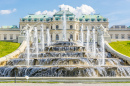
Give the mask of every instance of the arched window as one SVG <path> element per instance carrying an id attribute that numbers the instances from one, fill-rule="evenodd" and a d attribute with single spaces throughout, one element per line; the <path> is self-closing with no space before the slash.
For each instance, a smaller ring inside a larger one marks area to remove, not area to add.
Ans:
<path id="1" fill-rule="evenodd" d="M 70 34 L 70 39 L 74 40 L 73 39 L 73 35 L 71 34 Z"/>
<path id="2" fill-rule="evenodd" d="M 60 35 L 56 34 L 56 40 L 59 40 L 59 36 Z"/>
<path id="3" fill-rule="evenodd" d="M 73 29 L 73 27 L 74 26 L 70 25 L 70 29 Z"/>
<path id="4" fill-rule="evenodd" d="M 60 26 L 56 25 L 56 29 L 59 29 L 59 27 Z"/>

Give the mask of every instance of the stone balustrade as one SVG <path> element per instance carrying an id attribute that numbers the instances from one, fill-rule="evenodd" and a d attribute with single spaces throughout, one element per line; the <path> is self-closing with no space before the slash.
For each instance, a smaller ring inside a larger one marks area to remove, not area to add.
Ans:
<path id="1" fill-rule="evenodd" d="M 24 52 L 24 51 L 26 47 L 26 41 L 23 41 L 21 45 L 20 45 L 18 49 L 11 53 L 5 56 L 0 58 L 0 66 L 2 66 L 6 65 L 6 62 L 12 59 L 17 58 L 18 58 L 19 55 L 23 52 Z"/>
<path id="2" fill-rule="evenodd" d="M 105 49 L 113 55 L 117 57 L 118 58 L 122 59 L 126 61 L 130 64 L 130 57 L 127 56 L 122 54 L 115 50 L 109 45 L 107 41 L 105 41 Z"/>

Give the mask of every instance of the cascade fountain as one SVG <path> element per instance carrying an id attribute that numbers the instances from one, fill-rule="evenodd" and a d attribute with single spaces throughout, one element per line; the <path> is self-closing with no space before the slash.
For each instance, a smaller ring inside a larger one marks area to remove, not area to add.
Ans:
<path id="1" fill-rule="evenodd" d="M 66 41 L 66 13 L 64 9 L 63 20 L 63 41 Z"/>
<path id="2" fill-rule="evenodd" d="M 10 60 L 7 62 L 6 66 L 0 67 L 0 77 L 14 77 L 15 75 L 15 69 L 17 68 L 18 71 L 16 76 L 19 77 L 23 77 L 26 75 L 30 77 L 80 77 L 116 77 L 129 76 L 130 78 L 130 74 L 129 70 L 130 70 L 129 64 L 122 59 L 116 57 L 110 53 L 106 51 L 105 52 L 104 42 L 104 38 L 102 33 L 101 38 L 101 44 L 96 46 L 95 39 L 95 30 L 94 28 L 92 32 L 93 34 L 93 41 L 92 46 L 89 41 L 90 39 L 90 33 L 88 27 L 87 30 L 87 49 L 86 51 L 86 46 L 84 46 L 83 41 L 83 26 L 82 24 L 81 31 L 81 41 L 82 45 L 76 42 L 73 42 L 65 41 L 66 39 L 66 32 L 64 32 L 64 30 L 66 31 L 66 26 L 64 26 L 63 30 L 63 39 L 64 40 L 53 43 L 50 42 L 50 37 L 49 30 L 48 28 L 46 32 L 47 34 L 47 46 L 44 46 L 44 33 L 43 26 L 42 24 L 41 33 L 41 44 L 39 43 L 38 42 L 37 28 L 34 28 L 34 40 L 31 45 L 29 41 L 30 39 L 29 33 L 30 34 L 32 33 L 27 30 L 26 32 L 27 40 L 26 38 L 27 44 L 26 51 L 20 55 L 19 56 L 18 58 Z M 40 45 L 42 45 L 42 51 L 38 51 L 41 49 Z M 66 18 L 64 18 L 64 22 L 66 22 L 65 20 Z M 96 52 L 96 48 L 97 48 L 98 52 Z M 65 13 L 64 12 L 64 17 L 65 17 Z M 62 24 L 65 25 L 67 24 Z"/>

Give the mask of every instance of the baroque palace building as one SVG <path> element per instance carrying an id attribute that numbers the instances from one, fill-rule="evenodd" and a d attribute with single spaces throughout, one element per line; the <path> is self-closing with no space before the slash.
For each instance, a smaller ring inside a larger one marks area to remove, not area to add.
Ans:
<path id="1" fill-rule="evenodd" d="M 65 11 L 66 15 L 66 30 L 67 28 L 66 36 L 68 40 L 77 41 L 79 40 L 80 36 L 80 29 L 83 24 L 83 30 L 84 42 L 86 42 L 87 33 L 87 29 L 89 29 L 92 34 L 92 29 L 95 28 L 96 32 L 96 43 L 97 41 L 97 26 L 98 28 L 101 24 L 107 30 L 111 37 L 111 39 L 123 39 L 130 40 L 130 27 L 128 27 L 124 25 L 117 25 L 110 27 L 112 28 L 107 27 L 109 26 L 109 22 L 107 18 L 105 18 L 102 16 L 98 14 L 88 15 L 83 14 L 79 17 L 76 17 L 73 13 L 68 10 Z M 7 40 L 17 41 L 21 39 L 22 38 L 18 37 L 24 30 L 27 24 L 30 26 L 35 27 L 37 27 L 38 31 L 38 35 L 40 35 L 40 30 L 42 23 L 44 26 L 44 33 L 45 41 L 47 40 L 46 33 L 46 29 L 49 29 L 50 31 L 50 35 L 52 43 L 53 42 L 60 40 L 62 40 L 63 32 L 63 17 L 64 11 L 60 10 L 59 12 L 55 13 L 52 17 L 48 17 L 47 14 L 41 15 L 37 15 L 31 14 L 24 17 L 20 19 L 19 26 L 20 24 L 19 28 L 16 26 L 15 25 L 11 26 L 2 26 L 0 29 L 0 40 Z M 91 42 L 91 39 L 90 40 Z"/>

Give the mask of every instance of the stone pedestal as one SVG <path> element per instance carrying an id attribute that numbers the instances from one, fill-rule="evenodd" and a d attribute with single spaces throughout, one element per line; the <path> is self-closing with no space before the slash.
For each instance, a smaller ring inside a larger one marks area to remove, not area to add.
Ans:
<path id="1" fill-rule="evenodd" d="M 18 39 L 18 43 L 22 43 L 25 39 L 26 41 L 26 36 L 19 36 Z"/>
<path id="2" fill-rule="evenodd" d="M 104 41 L 107 41 L 109 44 L 111 42 L 111 38 L 110 35 L 104 35 Z M 98 36 L 97 42 L 99 46 L 101 42 L 101 36 Z"/>

